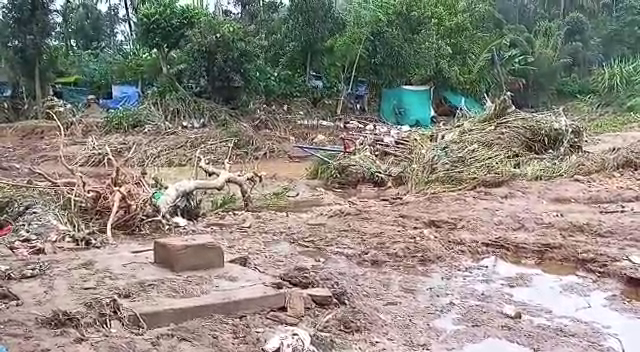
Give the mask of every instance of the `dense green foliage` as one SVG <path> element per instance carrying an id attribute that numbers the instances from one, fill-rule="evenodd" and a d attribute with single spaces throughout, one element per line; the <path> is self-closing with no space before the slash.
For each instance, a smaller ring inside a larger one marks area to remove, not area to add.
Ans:
<path id="1" fill-rule="evenodd" d="M 108 91 L 113 82 L 137 83 L 144 91 L 171 83 L 173 90 L 225 104 L 239 104 L 257 99 L 275 100 L 323 95 L 337 97 L 357 78 L 367 79 L 374 93 L 401 84 L 433 84 L 466 92 L 478 98 L 510 90 L 519 107 L 542 108 L 561 101 L 590 96 L 592 101 L 633 111 L 640 107 L 633 98 L 640 88 L 640 0 L 592 1 L 542 0 L 292 0 L 286 6 L 277 0 L 235 0 L 233 7 L 208 9 L 203 1 L 181 1 L 176 0 L 132 1 L 66 0 L 56 9 L 52 0 L 8 0 L 1 5 L 0 55 L 14 86 L 24 88 L 27 97 L 36 97 L 36 86 L 44 87 L 55 77 L 78 75 L 85 79 L 85 85 L 98 95 Z M 312 71 L 323 75 L 324 87 L 321 93 L 306 84 Z"/>

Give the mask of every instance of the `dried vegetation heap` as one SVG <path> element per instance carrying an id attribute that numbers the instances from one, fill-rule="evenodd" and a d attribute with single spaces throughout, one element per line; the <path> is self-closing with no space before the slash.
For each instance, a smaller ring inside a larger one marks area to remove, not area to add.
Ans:
<path id="1" fill-rule="evenodd" d="M 452 126 L 426 132 L 413 131 L 399 140 L 391 140 L 386 143 L 371 143 L 367 140 L 360 140 L 354 153 L 339 156 L 330 163 L 318 161 L 310 173 L 311 177 L 342 184 L 369 182 L 379 185 L 408 185 L 412 190 L 437 192 L 470 189 L 481 186 L 498 186 L 514 179 L 541 180 L 578 175 L 585 175 L 624 168 L 637 168 L 640 162 L 637 152 L 640 146 L 636 144 L 599 153 L 591 153 L 584 150 L 585 134 L 582 125 L 567 119 L 562 110 L 539 113 L 526 113 L 514 109 L 506 95 L 497 101 L 490 111 L 481 117 L 467 119 Z"/>
<path id="2" fill-rule="evenodd" d="M 205 180 L 183 180 L 170 185 L 165 185 L 159 180 L 155 180 L 153 185 L 149 184 L 143 172 L 138 172 L 125 166 L 129 159 L 135 155 L 133 148 L 126 157 L 119 162 L 113 155 L 108 146 L 103 146 L 105 158 L 100 164 L 105 165 L 110 176 L 106 178 L 82 173 L 79 169 L 68 164 L 65 157 L 64 148 L 65 136 L 63 126 L 56 117 L 60 133 L 59 161 L 64 167 L 67 175 L 62 177 L 54 175 L 36 167 L 30 169 L 46 183 L 36 181 L 28 184 L 20 184 L 7 181 L 1 181 L 5 186 L 38 189 L 47 195 L 41 199 L 51 204 L 50 210 L 57 211 L 60 227 L 64 228 L 67 236 L 72 236 L 76 243 L 82 245 L 98 245 L 105 242 L 113 242 L 113 232 L 132 233 L 145 233 L 153 223 L 166 224 L 166 219 L 183 225 L 185 218 L 192 218 L 198 215 L 199 203 L 192 197 L 197 190 L 224 190 L 228 184 L 236 184 L 240 189 L 245 207 L 251 206 L 251 191 L 256 184 L 262 181 L 262 175 L 256 172 L 251 172 L 246 174 L 230 173 L 228 161 L 224 170 L 209 166 L 204 158 L 195 153 L 196 162 L 195 166 L 216 179 Z"/>

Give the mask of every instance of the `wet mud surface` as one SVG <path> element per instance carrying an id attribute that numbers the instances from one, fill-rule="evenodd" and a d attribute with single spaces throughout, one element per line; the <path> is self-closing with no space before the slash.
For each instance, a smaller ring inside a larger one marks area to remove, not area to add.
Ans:
<path id="1" fill-rule="evenodd" d="M 482 352 L 633 351 L 640 343 L 636 332 L 640 329 L 640 304 L 637 297 L 640 284 L 640 265 L 629 259 L 640 254 L 640 174 L 632 172 L 543 182 L 513 183 L 504 187 L 438 195 L 407 195 L 400 190 L 379 191 L 367 188 L 338 192 L 299 180 L 303 166 L 286 162 L 286 174 L 270 179 L 267 190 L 285 181 L 293 187 L 287 208 L 213 214 L 173 233 L 178 236 L 207 235 L 219 242 L 229 257 L 246 256 L 244 267 L 297 287 L 328 287 L 339 304 L 309 311 L 299 326 L 316 331 L 315 344 L 321 351 L 449 351 Z M 23 308 L 37 311 L 50 309 L 57 295 L 64 295 L 70 307 L 97 296 L 126 294 L 133 300 L 198 296 L 214 290 L 216 280 L 229 280 L 200 273 L 187 273 L 167 278 L 155 275 L 153 264 L 143 259 L 95 260 L 116 255 L 131 246 L 150 247 L 152 238 L 118 238 L 119 247 L 84 251 L 68 251 L 21 260 L 4 252 L 0 253 L 0 265 L 17 266 L 40 260 L 49 263 L 50 269 L 41 276 L 6 285 L 32 290 L 24 307 L 10 307 L 0 312 L 0 342 L 13 351 L 258 351 L 268 336 L 279 325 L 259 314 L 240 317 L 214 317 L 150 331 L 140 336 L 116 326 L 105 334 L 81 337 L 72 329 L 54 330 L 41 327 Z M 269 164 L 276 177 L 281 166 Z"/>

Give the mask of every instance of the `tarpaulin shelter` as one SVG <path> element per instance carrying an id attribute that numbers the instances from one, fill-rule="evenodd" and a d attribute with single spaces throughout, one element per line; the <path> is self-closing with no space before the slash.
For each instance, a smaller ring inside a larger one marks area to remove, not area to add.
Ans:
<path id="1" fill-rule="evenodd" d="M 100 101 L 100 106 L 107 110 L 115 110 L 125 108 L 133 108 L 138 106 L 140 102 L 141 98 L 141 93 L 137 86 L 131 85 L 112 85 L 112 93 L 113 99 L 105 99 Z"/>
<path id="2" fill-rule="evenodd" d="M 433 87 L 427 86 L 402 86 L 397 88 L 383 90 L 380 105 L 380 114 L 383 119 L 389 123 L 395 125 L 401 125 L 431 127 L 431 119 L 435 114 L 432 104 L 433 96 Z"/>
<path id="3" fill-rule="evenodd" d="M 474 99 L 456 92 L 449 90 L 447 90 L 442 93 L 442 95 L 451 105 L 468 113 L 473 116 L 481 115 L 485 110 L 483 106 L 478 102 Z"/>
<path id="4" fill-rule="evenodd" d="M 54 93 L 58 93 L 60 95 L 58 97 L 68 103 L 78 106 L 86 102 L 87 98 L 90 94 L 89 88 L 82 87 L 83 81 L 83 77 L 76 75 L 74 76 L 62 77 L 56 78 L 54 82 L 55 85 L 54 89 Z"/>

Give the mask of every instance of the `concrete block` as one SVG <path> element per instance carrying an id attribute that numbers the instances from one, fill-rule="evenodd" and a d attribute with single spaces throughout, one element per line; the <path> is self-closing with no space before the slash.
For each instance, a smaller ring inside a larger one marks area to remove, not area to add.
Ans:
<path id="1" fill-rule="evenodd" d="M 224 254 L 222 248 L 216 243 L 208 239 L 163 238 L 154 241 L 154 263 L 166 267 L 175 272 L 220 268 L 224 267 Z"/>
<path id="2" fill-rule="evenodd" d="M 203 296 L 185 299 L 167 299 L 162 301 L 133 303 L 130 307 L 137 312 L 149 329 L 153 329 L 200 318 L 204 318 L 213 315 L 233 315 L 243 313 L 255 313 L 280 309 L 285 306 L 285 292 L 260 285 L 251 287 L 228 291 L 218 292 Z M 131 323 L 135 324 L 137 319 L 136 315 L 132 313 L 128 318 Z"/>

